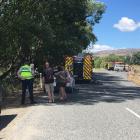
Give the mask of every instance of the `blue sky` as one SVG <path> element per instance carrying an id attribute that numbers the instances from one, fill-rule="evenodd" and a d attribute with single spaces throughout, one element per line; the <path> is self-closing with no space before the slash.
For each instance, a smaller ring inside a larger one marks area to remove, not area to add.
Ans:
<path id="1" fill-rule="evenodd" d="M 98 39 L 95 46 L 94 45 L 94 50 L 110 49 L 125 48 L 140 48 L 140 0 L 100 0 L 98 1 L 104 2 L 107 8 L 105 14 L 103 14 L 103 18 L 101 19 L 100 23 L 95 25 L 94 28 L 93 32 L 94 32 Z"/>

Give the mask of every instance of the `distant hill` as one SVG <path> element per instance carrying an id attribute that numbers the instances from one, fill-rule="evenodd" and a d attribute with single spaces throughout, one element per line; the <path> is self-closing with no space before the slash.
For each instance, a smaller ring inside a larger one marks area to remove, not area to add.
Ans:
<path id="1" fill-rule="evenodd" d="M 130 48 L 128 49 L 121 49 L 111 50 L 107 50 L 101 51 L 94 53 L 94 56 L 98 56 L 102 57 L 107 56 L 111 54 L 113 54 L 123 56 L 130 55 L 137 52 L 140 52 L 140 48 L 138 49 L 134 48 Z"/>

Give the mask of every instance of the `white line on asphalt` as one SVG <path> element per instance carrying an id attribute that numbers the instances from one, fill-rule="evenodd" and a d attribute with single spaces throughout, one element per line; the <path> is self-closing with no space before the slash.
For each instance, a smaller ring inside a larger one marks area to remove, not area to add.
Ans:
<path id="1" fill-rule="evenodd" d="M 140 115 L 139 115 L 132 110 L 128 108 L 125 109 L 134 115 L 138 118 L 140 119 Z"/>

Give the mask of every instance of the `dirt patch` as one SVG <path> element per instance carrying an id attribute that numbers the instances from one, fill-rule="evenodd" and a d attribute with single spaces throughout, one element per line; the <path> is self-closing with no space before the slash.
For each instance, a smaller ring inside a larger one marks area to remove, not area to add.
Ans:
<path id="1" fill-rule="evenodd" d="M 1 119 L 2 122 L 0 126 L 1 128 L 1 129 L 0 139 L 4 139 L 2 140 L 6 139 L 7 136 L 10 135 L 10 134 L 12 131 L 14 127 L 23 116 L 28 112 L 29 108 L 15 108 L 11 109 L 6 109 L 2 110 Z"/>
<path id="2" fill-rule="evenodd" d="M 1 131 L 0 135 L 0 139 L 5 140 L 6 140 L 7 136 L 9 136 L 12 132 L 12 131 L 14 128 L 23 117 L 30 109 L 32 106 L 30 105 L 30 101 L 28 97 L 26 97 L 26 104 L 24 106 L 20 104 L 21 98 L 21 91 L 18 93 L 14 93 L 9 96 L 8 96 L 4 99 L 2 112 L 0 118 L 0 131 Z M 42 91 L 36 90 L 34 92 L 35 99 L 42 95 L 43 93 Z"/>

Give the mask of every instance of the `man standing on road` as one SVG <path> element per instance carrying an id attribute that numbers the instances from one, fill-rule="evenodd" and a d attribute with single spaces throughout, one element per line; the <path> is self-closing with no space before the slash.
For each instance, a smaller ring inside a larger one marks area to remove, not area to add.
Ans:
<path id="1" fill-rule="evenodd" d="M 36 103 L 34 102 L 33 93 L 33 78 L 34 78 L 31 67 L 28 62 L 25 62 L 23 66 L 22 65 L 18 71 L 18 77 L 21 79 L 22 83 L 22 96 L 21 103 L 22 105 L 25 104 L 25 100 L 26 90 L 28 89 L 30 96 L 30 103 L 32 104 Z"/>
<path id="2" fill-rule="evenodd" d="M 53 69 L 50 67 L 48 62 L 45 63 L 45 68 L 43 74 L 43 82 L 45 87 L 45 91 L 48 93 L 48 97 L 49 101 L 47 102 L 51 103 L 54 102 L 54 92 L 53 81 L 54 83 Z"/>

